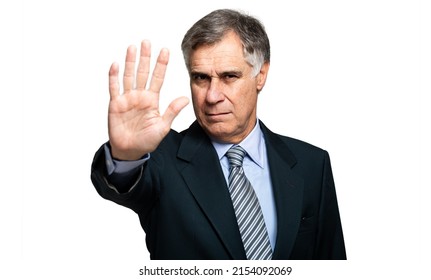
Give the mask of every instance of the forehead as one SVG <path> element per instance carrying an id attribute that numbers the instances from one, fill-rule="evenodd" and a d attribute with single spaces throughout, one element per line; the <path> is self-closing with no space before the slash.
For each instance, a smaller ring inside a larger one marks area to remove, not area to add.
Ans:
<path id="1" fill-rule="evenodd" d="M 215 44 L 211 45 L 203 45 L 199 47 L 191 54 L 190 59 L 191 70 L 196 70 L 196 68 L 200 68 L 208 66 L 215 66 L 213 65 L 222 66 L 239 66 L 243 64 L 247 64 L 244 57 L 243 46 L 241 41 L 239 37 L 233 32 L 229 32 L 223 37 L 221 41 Z"/>

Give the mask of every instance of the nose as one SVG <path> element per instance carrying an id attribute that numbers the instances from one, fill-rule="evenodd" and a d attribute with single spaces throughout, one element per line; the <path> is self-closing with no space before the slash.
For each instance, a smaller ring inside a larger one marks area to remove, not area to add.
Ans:
<path id="1" fill-rule="evenodd" d="M 208 89 L 206 96 L 206 102 L 210 104 L 215 104 L 220 102 L 224 100 L 225 97 L 223 93 L 222 86 L 222 85 L 219 79 L 217 78 L 212 78 L 210 83 L 210 87 Z"/>

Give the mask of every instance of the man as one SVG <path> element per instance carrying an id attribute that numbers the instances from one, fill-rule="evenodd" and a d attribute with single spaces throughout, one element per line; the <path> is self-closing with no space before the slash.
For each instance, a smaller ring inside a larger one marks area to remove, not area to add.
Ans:
<path id="1" fill-rule="evenodd" d="M 256 18 L 231 10 L 216 10 L 195 23 L 184 36 L 182 48 L 189 76 L 196 121 L 185 131 L 178 133 L 170 129 L 173 120 L 189 101 L 186 97 L 179 97 L 171 103 L 163 115 L 159 113 L 159 95 L 170 54 L 165 48 L 161 50 L 148 87 L 150 52 L 150 42 L 142 41 L 138 67 L 134 75 L 136 51 L 134 46 L 128 47 L 123 81 L 124 93 L 119 92 L 118 65 L 114 63 L 109 72 L 110 103 L 109 108 L 109 142 L 102 146 L 96 154 L 92 166 L 92 181 L 101 196 L 131 209 L 137 213 L 146 235 L 146 243 L 152 259 L 346 259 L 343 236 L 329 157 L 327 152 L 304 142 L 272 133 L 257 117 L 256 109 L 258 94 L 265 85 L 270 63 L 270 47 L 268 38 L 263 26 Z"/>

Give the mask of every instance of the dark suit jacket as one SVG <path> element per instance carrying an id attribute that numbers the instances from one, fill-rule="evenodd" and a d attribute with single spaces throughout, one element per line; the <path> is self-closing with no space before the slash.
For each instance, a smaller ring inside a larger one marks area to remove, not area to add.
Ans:
<path id="1" fill-rule="evenodd" d="M 91 178 L 96 189 L 101 196 L 133 210 L 139 215 L 141 225 L 146 234 L 146 243 L 152 259 L 246 259 L 227 184 L 224 178 L 217 154 L 210 141 L 196 121 L 186 130 L 181 133 L 171 131 L 165 138 L 143 167 L 138 182 L 129 193 L 119 194 L 108 182 L 103 148 L 99 149 L 93 161 Z M 277 237 L 272 259 L 346 259 L 343 236 L 329 156 L 327 152 L 304 142 L 273 133 L 260 123 L 265 138 L 277 213 Z"/>

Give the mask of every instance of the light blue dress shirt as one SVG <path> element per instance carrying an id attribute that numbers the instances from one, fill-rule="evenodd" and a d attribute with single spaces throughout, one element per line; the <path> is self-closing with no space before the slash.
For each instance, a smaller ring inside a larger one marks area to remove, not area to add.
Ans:
<path id="1" fill-rule="evenodd" d="M 258 121 L 253 130 L 239 145 L 246 150 L 247 155 L 244 159 L 243 164 L 244 171 L 254 189 L 260 204 L 267 229 L 272 249 L 274 250 L 277 231 L 277 216 L 270 174 L 265 142 L 263 134 Z M 108 174 L 126 172 L 132 169 L 140 166 L 146 161 L 150 159 L 149 154 L 139 161 L 121 161 L 113 160 L 108 147 L 105 144 L 105 151 Z M 225 153 L 234 145 L 212 141 L 213 146 L 217 152 L 224 175 L 225 179 L 228 185 L 229 163 Z"/>
<path id="2" fill-rule="evenodd" d="M 265 141 L 258 122 L 252 131 L 239 145 L 246 150 L 247 154 L 244 159 L 243 164 L 244 171 L 246 176 L 250 182 L 258 198 L 263 214 L 269 237 L 271 246 L 274 251 L 277 227 L 277 220 L 275 204 L 271 179 L 267 157 Z M 234 145 L 230 144 L 225 144 L 212 141 L 212 143 L 217 152 L 226 181 L 228 184 L 229 168 L 229 163 L 225 153 Z"/>

